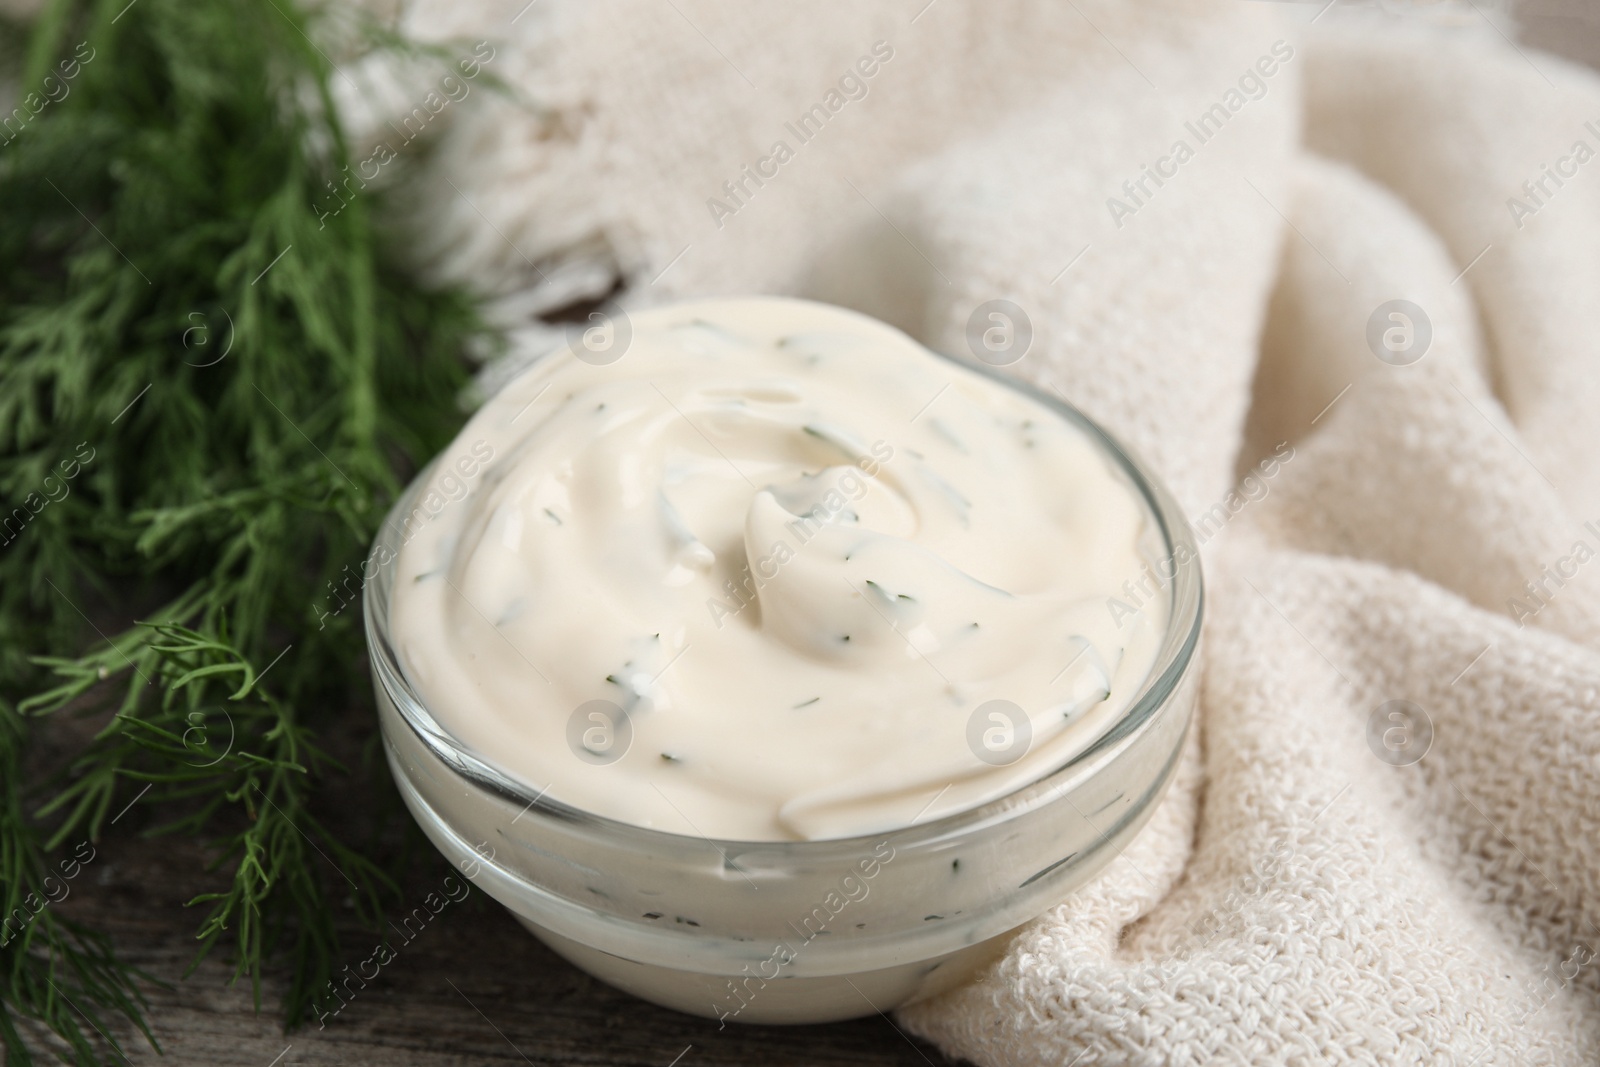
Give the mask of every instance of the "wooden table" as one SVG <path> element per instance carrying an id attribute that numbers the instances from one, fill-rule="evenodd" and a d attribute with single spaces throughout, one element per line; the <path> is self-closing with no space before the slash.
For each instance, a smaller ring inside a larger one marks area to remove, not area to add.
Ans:
<path id="1" fill-rule="evenodd" d="M 608 1067 L 706 1067 L 710 1065 L 891 1065 L 949 1067 L 951 1061 L 901 1032 L 884 1016 L 812 1027 L 726 1026 L 652 1006 L 592 979 L 545 948 L 480 891 L 445 909 L 321 1030 L 316 1023 L 285 1035 L 276 1012 L 277 987 L 267 985 L 263 1013 L 253 1012 L 248 984 L 228 985 L 229 970 L 220 956 L 184 980 L 199 914 L 181 903 L 203 885 L 204 852 L 185 841 L 105 841 L 60 909 L 108 929 L 126 959 L 173 984 L 171 990 L 152 989 L 150 1020 L 166 1055 L 158 1057 L 140 1037 L 120 1034 L 132 1063 L 253 1067 L 372 1064 L 399 1067 L 453 1067 L 472 1064 L 601 1065 Z M 353 928 L 347 943 L 351 964 L 368 956 L 378 936 Z M 404 899 L 420 898 L 439 881 L 423 874 Z"/>
<path id="2" fill-rule="evenodd" d="M 182 906 L 197 893 L 219 887 L 218 875 L 205 873 L 209 853 L 188 838 L 141 838 L 138 832 L 178 813 L 134 806 L 72 883 L 71 894 L 53 907 L 110 933 L 122 958 L 170 984 L 171 989 L 149 988 L 149 1020 L 165 1055 L 159 1055 L 129 1026 L 116 1031 L 132 1063 L 189 1067 L 299 1067 L 303 1065 L 382 1065 L 386 1067 L 452 1067 L 481 1064 L 706 1067 L 710 1065 L 952 1067 L 952 1062 L 904 1033 L 882 1015 L 818 1027 L 755 1027 L 691 1017 L 645 1003 L 594 980 L 544 947 L 486 895 L 475 889 L 458 904 L 450 904 L 409 942 L 393 936 L 397 956 L 327 1024 L 284 1033 L 278 1008 L 281 986 L 265 982 L 262 1013 L 255 1013 L 248 982 L 231 985 L 225 950 L 184 980 L 202 912 Z M 320 814 L 352 841 L 363 841 L 369 814 L 387 799 L 357 772 L 354 778 L 335 777 L 318 796 Z M 104 722 L 64 714 L 41 722 L 33 764 L 39 770 L 64 763 Z M 369 710 L 343 716 L 323 740 L 344 765 L 357 768 L 377 722 Z M 426 856 L 399 899 L 420 902 L 451 870 L 415 832 Z M 370 956 L 380 936 L 353 922 L 341 925 L 347 962 L 353 967 Z M 40 1026 L 29 1031 L 30 1044 L 42 1052 L 56 1039 Z M 391 823 L 391 843 L 410 820 L 401 809 Z"/>

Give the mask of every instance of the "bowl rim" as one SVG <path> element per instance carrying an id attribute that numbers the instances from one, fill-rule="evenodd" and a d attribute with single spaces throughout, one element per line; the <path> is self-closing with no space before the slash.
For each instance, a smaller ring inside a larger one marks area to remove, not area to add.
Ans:
<path id="1" fill-rule="evenodd" d="M 438 723 L 405 676 L 388 631 L 389 593 L 400 552 L 389 547 L 390 536 L 427 483 L 438 457 L 423 467 L 397 498 L 379 528 L 364 567 L 363 599 L 364 629 L 374 677 L 400 716 L 429 751 L 457 775 L 521 808 L 519 817 L 562 824 L 568 830 L 585 829 L 616 844 L 647 852 L 708 842 L 720 852 L 762 850 L 790 851 L 821 860 L 857 852 L 885 839 L 898 848 L 918 848 L 943 844 L 1038 809 L 1081 769 L 1151 723 L 1180 687 L 1194 663 L 1202 629 L 1205 596 L 1201 559 L 1192 528 L 1176 499 L 1150 467 L 1118 439 L 1070 402 L 1000 369 L 932 349 L 913 341 L 935 356 L 1017 392 L 1073 424 L 1105 452 L 1141 496 L 1160 533 L 1164 561 L 1171 561 L 1173 573 L 1167 584 L 1169 611 L 1155 663 L 1135 698 L 1094 741 L 1069 758 L 999 797 L 932 819 L 862 834 L 806 840 L 722 838 L 646 827 L 583 809 L 552 798 L 468 747 Z M 558 349 L 529 363 L 530 368 L 562 351 Z"/>

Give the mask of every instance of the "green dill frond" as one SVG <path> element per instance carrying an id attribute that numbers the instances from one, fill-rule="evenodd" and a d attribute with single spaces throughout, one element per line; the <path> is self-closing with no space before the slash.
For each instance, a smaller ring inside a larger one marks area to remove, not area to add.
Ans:
<path id="1" fill-rule="evenodd" d="M 457 431 L 466 346 L 481 327 L 463 296 L 422 290 L 390 264 L 372 224 L 372 194 L 340 180 L 350 160 L 331 104 L 330 79 L 343 76 L 314 41 L 319 32 L 290 0 L 142 0 L 137 4 L 54 0 L 36 21 L 24 75 L 22 118 L 0 116 L 0 501 L 0 821 L 0 917 L 40 892 L 53 849 L 113 831 L 108 820 L 148 786 L 139 807 L 179 815 L 143 831 L 205 839 L 224 888 L 197 895 L 199 958 L 221 947 L 256 990 L 268 965 L 287 971 L 286 1023 L 297 1025 L 332 972 L 337 901 L 375 923 L 395 886 L 384 867 L 347 845 L 316 816 L 319 781 L 342 770 L 319 744 L 331 714 L 368 714 L 358 608 L 345 609 L 376 527 L 405 477 Z M 0 1039 L 11 1064 L 32 1064 L 14 1023 L 22 1015 L 42 1020 L 67 1042 L 77 1063 L 93 1063 L 119 1015 L 148 1035 L 138 973 L 118 962 L 107 939 L 44 908 L 21 935 L 0 946 Z M 31 720 L 68 711 L 105 715 L 105 726 L 60 774 L 40 783 L 25 776 Z M 138 597 L 140 624 L 102 634 L 91 619 L 112 615 Z"/>

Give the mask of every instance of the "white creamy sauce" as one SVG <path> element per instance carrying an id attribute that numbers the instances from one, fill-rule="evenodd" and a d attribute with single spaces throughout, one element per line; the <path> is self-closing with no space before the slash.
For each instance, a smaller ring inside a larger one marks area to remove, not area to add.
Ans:
<path id="1" fill-rule="evenodd" d="M 418 509 L 406 520 L 390 614 L 405 673 L 441 726 L 496 765 L 571 806 L 642 826 L 728 840 L 816 839 L 868 833 L 946 815 L 1016 790 L 1082 750 L 1138 694 L 1155 657 L 1167 610 L 1157 601 L 1117 624 L 1106 602 L 1146 565 L 1154 520 L 1134 488 L 1093 440 L 1042 404 L 926 351 L 897 330 L 849 311 L 796 300 L 751 297 L 678 305 L 633 315 L 631 343 L 620 361 L 595 367 L 562 350 L 540 361 L 481 409 L 442 458 Z M 998 699 L 1022 709 L 1026 726 L 976 710 Z"/>

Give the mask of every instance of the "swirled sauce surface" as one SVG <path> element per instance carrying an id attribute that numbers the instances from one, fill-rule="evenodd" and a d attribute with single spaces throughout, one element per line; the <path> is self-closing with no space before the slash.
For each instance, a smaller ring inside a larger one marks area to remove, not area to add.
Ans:
<path id="1" fill-rule="evenodd" d="M 785 298 L 740 298 L 675 305 L 598 327 L 605 366 L 575 358 L 581 344 L 545 357 L 483 407 L 439 460 L 407 517 L 391 603 L 391 630 L 406 674 L 441 727 L 545 796 L 618 820 L 685 834 L 743 840 L 815 839 L 867 833 L 938 817 L 1000 796 L 1051 770 L 1093 741 L 1141 690 L 1166 624 L 1160 597 L 1131 616 L 1107 608 L 1150 556 L 1154 518 L 1113 459 L 1082 431 L 1036 400 L 930 353 L 895 329 L 847 310 Z"/>

